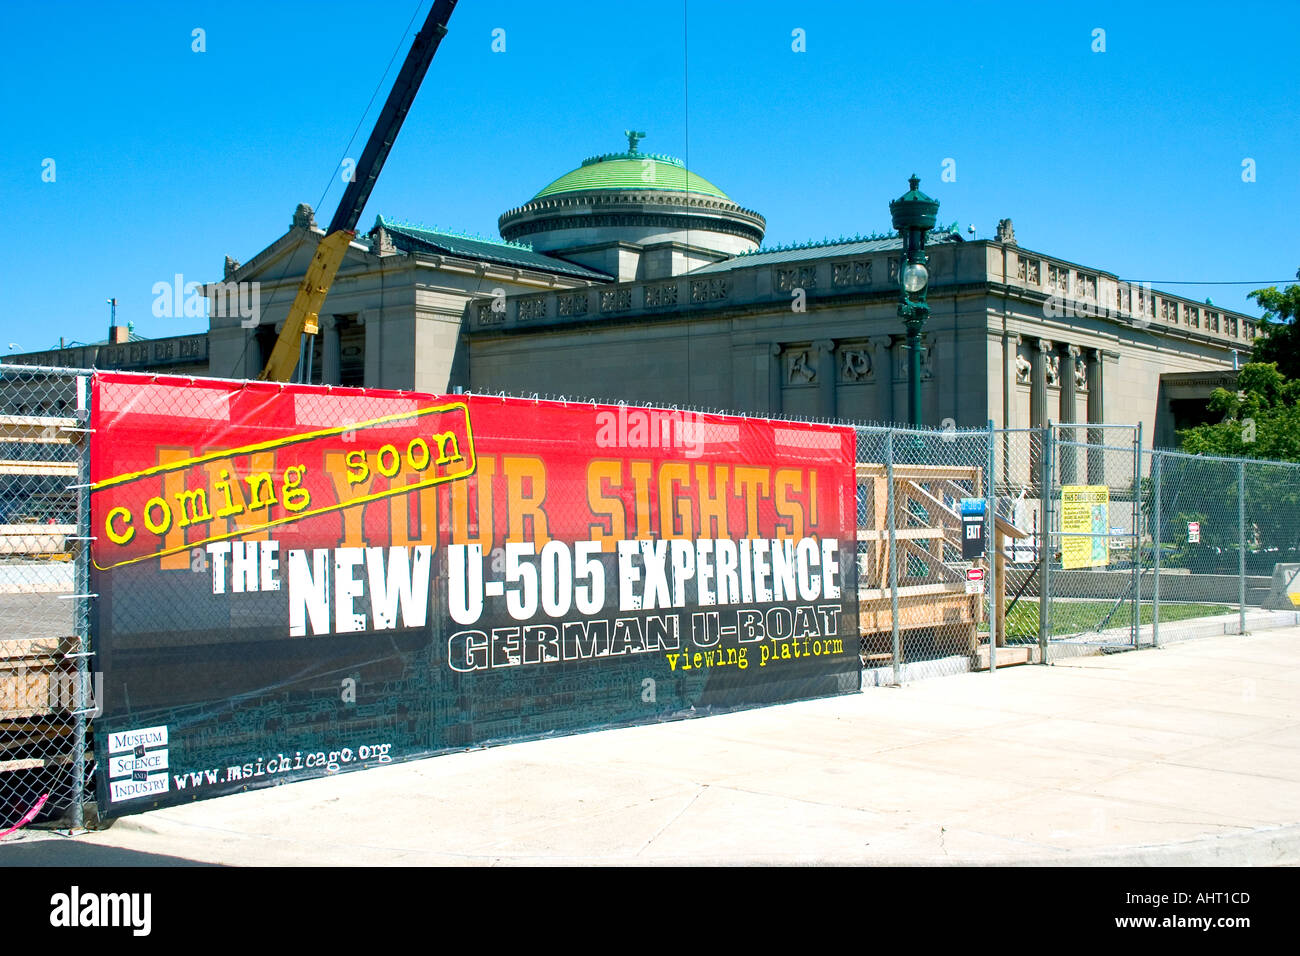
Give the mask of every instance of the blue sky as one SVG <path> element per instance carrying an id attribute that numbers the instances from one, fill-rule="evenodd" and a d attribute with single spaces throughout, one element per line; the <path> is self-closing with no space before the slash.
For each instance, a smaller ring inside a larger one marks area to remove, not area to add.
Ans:
<path id="1" fill-rule="evenodd" d="M 642 149 L 675 155 L 767 220 L 769 244 L 889 229 L 887 201 L 903 192 L 911 171 L 941 204 L 940 218 L 990 237 L 999 218 L 1012 217 L 1020 244 L 1137 280 L 1291 280 L 1300 264 L 1295 217 L 1300 207 L 1300 74 L 1294 63 L 1300 4 L 867 2 L 534 2 L 462 1 L 361 221 L 367 229 L 377 214 L 495 236 L 497 216 L 592 154 L 625 149 L 624 128 L 648 131 Z M 356 157 L 409 42 L 408 22 L 421 22 L 430 1 L 79 3 L 9 1 L 1 45 L 8 79 L 0 92 L 7 143 L 0 153 L 0 202 L 9 222 L 0 244 L 0 353 L 105 337 L 110 296 L 119 299 L 119 320 L 152 337 L 203 329 L 205 320 L 153 317 L 153 283 L 219 279 L 225 254 L 245 261 L 284 232 L 297 202 L 321 203 L 317 219 L 327 222 L 343 190 L 337 164 L 395 49 L 401 50 L 348 156 Z M 1166 288 L 1257 315 L 1245 293 L 1256 286 L 1170 286 Z M 807 52 L 792 51 L 793 30 L 804 30 Z M 945 159 L 955 160 L 955 182 L 940 181 Z M 206 51 L 192 51 L 194 28 L 205 30 Z M 1242 182 L 1243 160 L 1255 160 L 1255 182 Z M 1094 29 L 1105 30 L 1105 52 L 1093 52 Z M 491 50 L 496 29 L 505 30 L 505 53 Z M 41 180 L 46 159 L 54 159 L 54 182 Z"/>

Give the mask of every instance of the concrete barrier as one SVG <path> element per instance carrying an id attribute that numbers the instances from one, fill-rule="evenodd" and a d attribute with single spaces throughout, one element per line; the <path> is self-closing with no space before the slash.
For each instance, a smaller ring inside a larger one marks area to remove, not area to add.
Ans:
<path id="1" fill-rule="evenodd" d="M 1300 563 L 1278 563 L 1274 568 L 1268 595 L 1263 606 L 1271 610 L 1292 610 L 1300 606 Z"/>
<path id="2" fill-rule="evenodd" d="M 1161 602 L 1214 603 L 1236 605 L 1239 598 L 1239 577 L 1231 574 L 1193 574 L 1184 569 L 1162 569 L 1160 576 Z M 1104 571 L 1063 571 L 1054 569 L 1051 573 L 1051 587 L 1054 598 L 1071 598 L 1116 600 L 1131 589 L 1132 573 L 1128 570 Z M 1268 576 L 1246 575 L 1246 605 L 1263 606 L 1272 581 Z M 1022 567 L 1009 569 L 1007 576 L 1007 592 L 1012 596 L 1032 570 Z M 1153 570 L 1144 570 L 1141 575 L 1142 600 L 1149 600 L 1153 593 L 1155 578 Z M 1028 597 L 1038 597 L 1038 583 L 1035 579 L 1023 593 Z"/>

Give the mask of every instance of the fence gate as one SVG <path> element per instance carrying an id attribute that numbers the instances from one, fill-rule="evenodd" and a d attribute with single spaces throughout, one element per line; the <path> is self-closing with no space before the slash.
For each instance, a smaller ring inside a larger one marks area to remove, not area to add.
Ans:
<path id="1" fill-rule="evenodd" d="M 1046 660 L 1083 650 L 1094 654 L 1097 646 L 1138 647 L 1140 624 L 1143 521 L 1141 460 L 1141 426 L 1055 424 L 1049 427 L 1049 439 L 1040 463 L 1047 513 L 1045 551 L 1040 557 L 1046 603 L 1040 606 L 1040 641 L 1046 638 Z"/>
<path id="2" fill-rule="evenodd" d="M 0 366 L 0 813 L 0 833 L 35 819 L 55 817 L 71 811 L 71 824 L 79 827 L 92 767 L 86 730 L 93 697 L 89 670 L 88 517 L 87 507 L 89 374 L 59 369 Z"/>
<path id="3" fill-rule="evenodd" d="M 984 542 L 991 539 L 983 506 L 987 495 L 990 431 L 923 430 L 859 428 L 857 446 L 859 554 L 859 603 L 862 655 L 868 683 L 886 683 L 967 670 L 988 649 L 987 558 L 963 553 L 963 540 L 972 523 L 962 506 L 978 502 L 980 518 L 975 521 Z"/>
<path id="4" fill-rule="evenodd" d="M 1045 428 L 999 429 L 994 437 L 997 511 L 1003 536 L 1005 644 L 1033 647 L 1036 661 L 1138 646 L 1141 625 L 1144 511 L 1140 426 L 1078 423 L 1051 423 Z"/>

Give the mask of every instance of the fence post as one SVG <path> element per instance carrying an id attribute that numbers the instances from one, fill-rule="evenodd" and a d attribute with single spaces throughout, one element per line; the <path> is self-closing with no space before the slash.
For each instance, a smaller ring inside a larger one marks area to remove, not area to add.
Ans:
<path id="1" fill-rule="evenodd" d="M 989 653 L 989 669 L 992 674 L 996 669 L 998 639 L 997 598 L 999 583 L 997 571 L 998 553 L 996 519 L 996 470 L 996 437 L 994 421 L 988 418 L 987 481 L 985 492 L 986 508 L 989 520 L 986 542 L 986 552 L 988 559 L 987 577 Z"/>
<path id="2" fill-rule="evenodd" d="M 89 502 L 89 432 L 84 430 L 81 434 L 77 463 L 77 545 L 74 558 L 74 626 L 76 637 L 76 679 L 73 705 L 75 714 L 73 739 L 72 772 L 73 799 L 71 825 L 74 830 L 84 827 L 86 719 L 88 710 L 87 691 L 89 680 L 89 599 L 90 582 L 89 565 L 91 552 Z M 81 427 L 89 429 L 89 376 L 77 375 L 76 380 L 76 415 Z"/>
<path id="3" fill-rule="evenodd" d="M 895 517 L 895 494 L 893 460 L 894 454 L 894 433 L 892 426 L 886 433 L 885 454 L 887 478 L 887 517 L 889 580 L 891 595 L 891 622 L 894 683 L 901 684 L 901 648 L 899 622 L 897 555 Z"/>
<path id="4" fill-rule="evenodd" d="M 1132 493 L 1132 524 L 1134 541 L 1133 558 L 1133 588 L 1134 598 L 1132 642 L 1135 649 L 1140 648 L 1140 609 L 1141 605 L 1140 590 L 1141 556 L 1142 531 L 1141 526 L 1141 498 L 1140 493 L 1142 438 L 1142 422 L 1138 421 L 1135 433 L 1134 475 Z"/>
<path id="5" fill-rule="evenodd" d="M 1049 420 L 1043 429 L 1043 447 L 1041 457 L 1040 494 L 1041 498 L 1040 555 L 1039 642 L 1040 664 L 1047 664 L 1048 644 L 1050 625 L 1050 587 L 1051 541 L 1050 527 L 1052 508 L 1053 465 L 1052 460 L 1052 424 Z"/>
<path id="6" fill-rule="evenodd" d="M 1239 633 L 1244 635 L 1246 631 L 1246 617 L 1245 602 L 1246 598 L 1245 561 L 1246 537 L 1245 506 L 1245 461 L 1238 461 L 1238 501 L 1239 535 Z"/>
<path id="7" fill-rule="evenodd" d="M 1154 568 L 1153 595 L 1152 599 L 1153 609 L 1153 647 L 1159 647 L 1160 582 L 1162 526 L 1161 503 L 1162 471 L 1163 457 L 1153 449 L 1152 458 L 1152 501 L 1153 523 Z"/>

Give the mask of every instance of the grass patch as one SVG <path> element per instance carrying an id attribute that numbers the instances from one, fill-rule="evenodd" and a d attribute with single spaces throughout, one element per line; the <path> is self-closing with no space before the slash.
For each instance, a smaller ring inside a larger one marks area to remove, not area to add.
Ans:
<path id="1" fill-rule="evenodd" d="M 1115 607 L 1115 601 L 1058 601 L 1053 603 L 1051 627 L 1053 636 L 1076 634 L 1098 629 L 1106 615 Z M 1009 642 L 1019 643 L 1037 639 L 1039 618 L 1038 600 L 1034 599 L 1021 599 L 1008 615 L 1006 634 Z M 1162 623 L 1220 615 L 1234 611 L 1236 605 L 1180 603 L 1162 603 L 1160 617 Z M 1106 625 L 1106 629 L 1126 627 L 1131 623 L 1131 602 L 1125 602 L 1114 611 Z M 1144 601 L 1140 609 L 1140 620 L 1143 625 L 1152 624 L 1153 607 Z M 987 633 L 987 623 L 982 623 L 979 630 Z"/>

